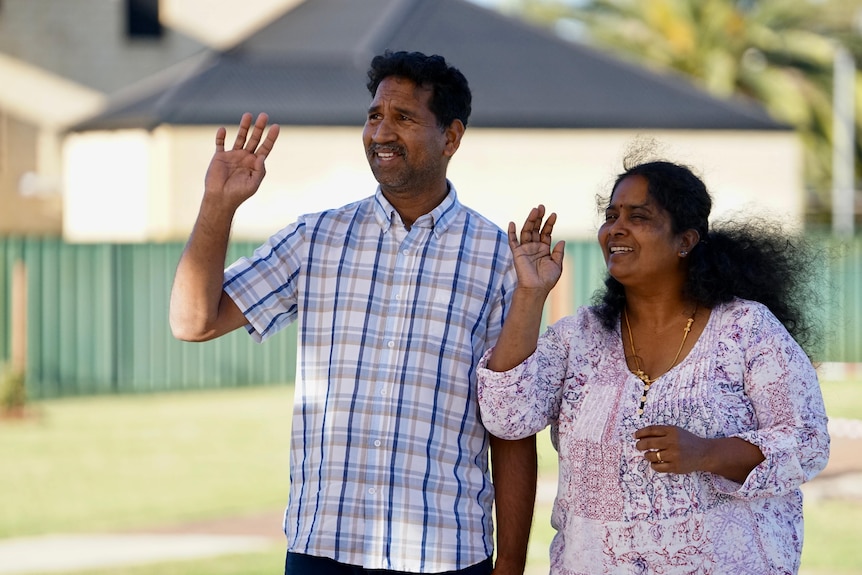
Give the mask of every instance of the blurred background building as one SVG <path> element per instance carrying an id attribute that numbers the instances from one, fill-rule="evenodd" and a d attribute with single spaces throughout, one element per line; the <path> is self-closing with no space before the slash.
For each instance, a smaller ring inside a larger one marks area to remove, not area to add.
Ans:
<path id="1" fill-rule="evenodd" d="M 681 75 L 651 70 L 557 35 L 553 31 L 463 0 L 307 0 L 256 0 L 236 10 L 231 3 L 153 0 L 5 0 L 0 7 L 0 65 L 3 163 L 1 232 L 59 234 L 70 242 L 175 240 L 186 236 L 194 219 L 217 125 L 234 126 L 243 111 L 265 111 L 286 128 L 269 163 L 267 180 L 258 196 L 241 209 L 234 227 L 237 237 L 262 238 L 304 212 L 345 203 L 372 192 L 374 184 L 361 149 L 359 134 L 369 96 L 363 85 L 370 57 L 388 48 L 440 53 L 466 73 L 475 94 L 470 128 L 449 173 L 464 201 L 504 226 L 540 200 L 560 214 L 560 233 L 567 237 L 592 237 L 596 224 L 595 194 L 605 192 L 631 143 L 655 137 L 663 154 L 699 169 L 715 194 L 717 214 L 755 207 L 801 224 L 806 210 L 801 141 L 791 125 L 776 120 L 751 99 L 713 96 Z"/>

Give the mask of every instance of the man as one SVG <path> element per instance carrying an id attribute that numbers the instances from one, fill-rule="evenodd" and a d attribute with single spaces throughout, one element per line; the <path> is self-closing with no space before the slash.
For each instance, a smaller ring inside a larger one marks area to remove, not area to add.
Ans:
<path id="1" fill-rule="evenodd" d="M 225 150 L 225 128 L 217 130 L 215 154 L 208 169 L 200 212 L 178 266 L 171 297 L 171 327 L 176 338 L 192 341 L 210 340 L 243 326 L 260 342 L 295 320 L 300 338 L 291 448 L 291 486 L 284 526 L 288 544 L 285 573 L 343 574 L 366 570 L 483 575 L 492 572 L 492 503 L 497 502 L 497 575 L 523 573 L 535 493 L 536 471 L 535 441 L 507 442 L 489 437 L 479 420 L 474 366 L 498 336 L 515 281 L 506 235 L 483 217 L 460 204 L 445 171 L 460 144 L 472 105 L 467 79 L 440 56 L 390 51 L 373 59 L 367 84 L 373 98 L 362 135 L 368 161 L 379 185 L 375 195 L 337 209 L 303 216 L 273 236 L 251 256 L 223 269 L 232 218 L 238 207 L 258 189 L 279 130 L 275 124 L 265 133 L 268 116 L 244 114 L 232 150 Z M 487 455 L 490 442 L 494 483 L 489 483 Z"/>

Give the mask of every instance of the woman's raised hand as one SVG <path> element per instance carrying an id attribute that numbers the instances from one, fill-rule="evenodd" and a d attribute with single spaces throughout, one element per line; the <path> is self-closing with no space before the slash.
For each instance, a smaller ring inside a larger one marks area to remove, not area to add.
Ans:
<path id="1" fill-rule="evenodd" d="M 208 194 L 220 194 L 221 199 L 236 208 L 257 191 L 265 174 L 265 160 L 271 151 L 279 133 L 279 125 L 271 125 L 264 139 L 263 135 L 268 121 L 268 115 L 264 113 L 259 114 L 252 127 L 252 114 L 246 112 L 241 119 L 233 147 L 229 150 L 225 150 L 226 131 L 224 127 L 218 128 L 216 136 L 216 150 L 205 176 L 205 189 Z"/>
<path id="2" fill-rule="evenodd" d="M 557 215 L 552 212 L 543 223 L 546 208 L 541 204 L 532 209 L 521 230 L 520 235 L 516 234 L 516 226 L 514 222 L 509 222 L 508 233 L 509 244 L 514 258 L 514 263 L 518 278 L 518 288 L 539 289 L 549 292 L 561 277 L 565 242 L 559 241 L 551 250 L 551 238 Z"/>

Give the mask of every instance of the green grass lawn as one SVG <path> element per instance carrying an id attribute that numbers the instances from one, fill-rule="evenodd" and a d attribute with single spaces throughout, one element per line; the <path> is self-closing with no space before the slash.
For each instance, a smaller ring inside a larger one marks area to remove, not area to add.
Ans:
<path id="1" fill-rule="evenodd" d="M 288 482 L 288 445 L 292 388 L 283 386 L 234 390 L 56 400 L 33 404 L 37 416 L 25 421 L 0 421 L 0 538 L 54 532 L 80 532 L 144 528 L 148 526 L 210 518 L 276 508 L 286 502 Z"/>
<path id="2" fill-rule="evenodd" d="M 829 416 L 833 418 L 839 418 L 862 419 L 862 380 L 857 381 L 828 381 L 822 382 L 821 387 L 823 391 L 824 399 Z"/>
<path id="3" fill-rule="evenodd" d="M 136 529 L 280 509 L 286 501 L 288 478 L 288 443 L 292 392 L 289 385 L 231 390 L 45 401 L 32 405 L 37 416 L 23 421 L 0 421 L 0 538 L 60 532 L 73 533 Z M 862 502 L 821 501 L 806 504 L 806 540 L 803 562 L 804 575 L 862 575 Z M 284 550 L 276 544 L 272 550 L 200 560 L 178 561 L 163 564 L 80 572 L 75 575 L 255 575 L 281 572 Z M 544 431 L 540 436 L 540 480 L 550 494 L 537 506 L 528 567 L 529 574 L 547 573 L 547 549 L 554 532 L 549 526 L 550 502 L 556 477 L 556 456 Z M 829 412 L 832 417 L 862 417 L 862 382 L 824 382 L 823 387 Z"/>

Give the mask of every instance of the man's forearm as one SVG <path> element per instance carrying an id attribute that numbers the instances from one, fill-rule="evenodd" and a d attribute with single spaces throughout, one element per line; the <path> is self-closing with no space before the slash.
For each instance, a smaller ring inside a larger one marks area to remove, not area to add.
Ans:
<path id="1" fill-rule="evenodd" d="M 233 214 L 219 210 L 207 210 L 204 202 L 195 225 L 178 263 L 172 288 L 170 303 L 170 322 L 173 334 L 179 339 L 197 341 L 211 338 L 213 327 L 219 315 L 222 290 L 224 267 Z"/>
<path id="2" fill-rule="evenodd" d="M 491 455 L 492 475 L 495 487 L 495 499 L 497 526 L 497 560 L 495 566 L 495 575 L 521 575 L 525 568 L 528 544 L 532 521 L 535 501 L 537 477 L 537 460 L 535 436 L 513 441 L 504 440 L 491 436 Z"/>

